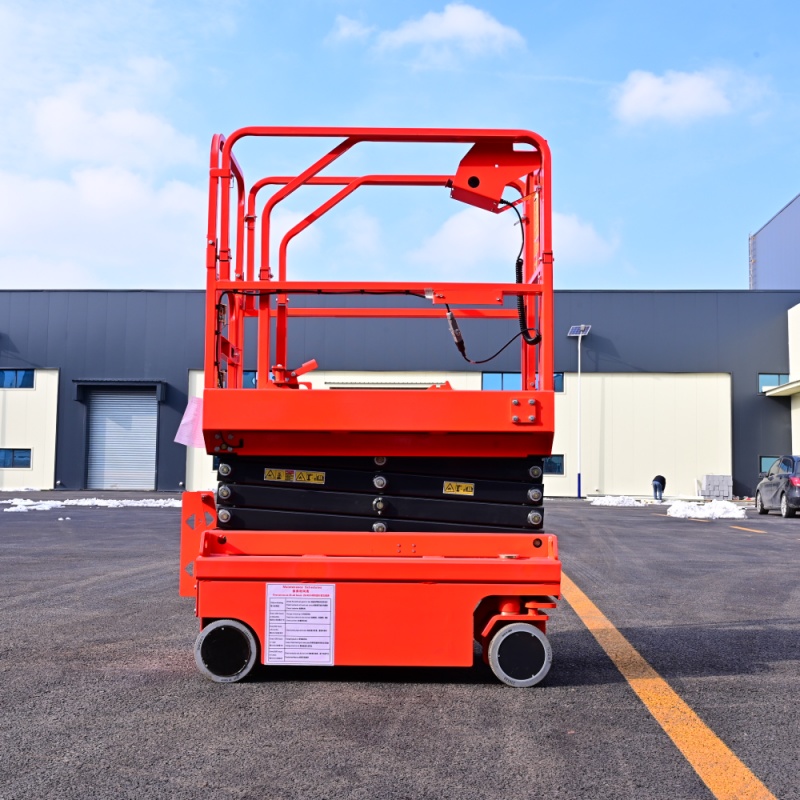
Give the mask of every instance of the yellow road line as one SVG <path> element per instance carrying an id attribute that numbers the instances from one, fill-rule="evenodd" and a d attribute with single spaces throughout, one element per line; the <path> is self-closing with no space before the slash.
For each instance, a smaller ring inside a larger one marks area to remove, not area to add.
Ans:
<path id="1" fill-rule="evenodd" d="M 562 591 L 565 598 L 622 674 L 637 695 L 718 800 L 777 800 L 765 786 L 677 694 L 615 627 L 584 593 L 566 575 L 562 573 Z"/>
<path id="2" fill-rule="evenodd" d="M 766 533 L 766 531 L 757 529 L 752 529 L 744 527 L 732 525 L 730 527 L 734 529 L 739 530 L 750 532 L 761 533 Z"/>

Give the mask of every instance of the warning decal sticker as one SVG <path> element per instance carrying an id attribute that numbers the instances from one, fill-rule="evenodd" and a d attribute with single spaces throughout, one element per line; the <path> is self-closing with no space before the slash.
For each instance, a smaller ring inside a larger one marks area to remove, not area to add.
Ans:
<path id="1" fill-rule="evenodd" d="M 474 496 L 475 488 L 475 483 L 468 483 L 449 481 L 445 481 L 443 487 L 443 494 L 447 495 L 470 496 Z"/>
<path id="2" fill-rule="evenodd" d="M 321 472 L 287 469 L 265 468 L 264 473 L 264 481 L 309 483 L 321 485 L 325 483 L 326 472 Z"/>
<path id="3" fill-rule="evenodd" d="M 266 622 L 264 664 L 271 665 L 306 665 L 329 666 L 334 664 L 335 598 L 335 584 L 266 584 Z"/>

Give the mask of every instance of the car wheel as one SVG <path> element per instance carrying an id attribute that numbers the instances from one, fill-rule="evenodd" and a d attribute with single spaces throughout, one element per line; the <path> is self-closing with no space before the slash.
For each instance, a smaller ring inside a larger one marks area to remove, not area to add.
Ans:
<path id="1" fill-rule="evenodd" d="M 764 507 L 762 497 L 759 491 L 758 493 L 757 491 L 755 499 L 755 506 L 758 513 L 762 515 L 768 514 L 768 508 Z"/>
<path id="2" fill-rule="evenodd" d="M 789 518 L 795 516 L 795 509 L 790 507 L 788 504 L 788 499 L 785 493 L 781 495 L 780 506 L 780 510 L 782 518 Z"/>

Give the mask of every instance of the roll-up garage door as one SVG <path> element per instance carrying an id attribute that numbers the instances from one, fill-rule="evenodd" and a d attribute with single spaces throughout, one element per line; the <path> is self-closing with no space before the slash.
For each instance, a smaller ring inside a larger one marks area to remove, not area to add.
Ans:
<path id="1" fill-rule="evenodd" d="M 87 489 L 114 489 L 153 490 L 155 486 L 158 406 L 155 391 L 95 390 L 89 394 L 89 417 L 88 466 Z"/>

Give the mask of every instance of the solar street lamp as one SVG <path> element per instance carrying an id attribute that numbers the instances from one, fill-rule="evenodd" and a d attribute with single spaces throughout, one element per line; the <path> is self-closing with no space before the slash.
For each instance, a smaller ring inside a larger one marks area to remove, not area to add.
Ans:
<path id="1" fill-rule="evenodd" d="M 578 409 L 577 432 L 577 497 L 582 498 L 581 481 L 581 418 L 582 414 L 581 393 L 581 343 L 584 336 L 588 335 L 591 329 L 591 324 L 572 325 L 568 332 L 567 336 L 578 340 L 577 352 L 578 358 Z"/>

